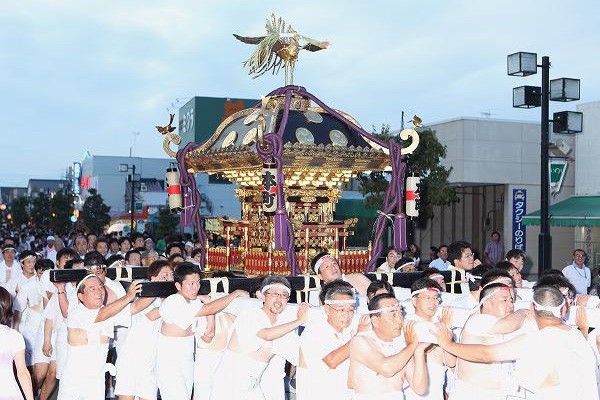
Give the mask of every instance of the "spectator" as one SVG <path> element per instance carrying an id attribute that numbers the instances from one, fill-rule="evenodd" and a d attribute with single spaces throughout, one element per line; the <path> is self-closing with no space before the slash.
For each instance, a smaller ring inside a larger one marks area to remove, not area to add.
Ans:
<path id="1" fill-rule="evenodd" d="M 432 261 L 429 265 L 430 268 L 435 268 L 439 270 L 439 271 L 443 271 L 447 270 L 452 265 L 448 259 L 448 247 L 443 243 L 439 248 L 437 254 L 437 258 Z"/>
<path id="2" fill-rule="evenodd" d="M 484 251 L 484 255 L 486 263 L 493 265 L 497 264 L 498 262 L 502 261 L 505 253 L 503 244 L 501 241 L 500 232 L 494 231 L 491 236 L 491 240 L 487 243 Z"/>
<path id="3" fill-rule="evenodd" d="M 573 263 L 565 267 L 564 267 L 562 271 L 564 275 L 573 285 L 576 289 L 577 294 L 587 294 L 589 288 L 591 284 L 591 273 L 589 268 L 585 265 L 586 253 L 581 249 L 576 249 L 573 253 Z"/>

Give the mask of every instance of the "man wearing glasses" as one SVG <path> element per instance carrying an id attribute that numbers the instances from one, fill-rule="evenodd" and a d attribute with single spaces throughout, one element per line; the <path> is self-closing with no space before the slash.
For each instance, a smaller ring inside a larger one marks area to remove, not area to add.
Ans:
<path id="1" fill-rule="evenodd" d="M 355 333 L 351 326 L 355 312 L 357 302 L 354 289 L 350 283 L 338 279 L 324 286 L 321 292 L 321 301 L 326 318 L 315 321 L 307 325 L 300 337 L 300 362 L 297 371 L 297 399 L 305 399 L 314 398 L 316 393 L 327 393 L 328 397 L 332 399 L 346 400 L 352 397 L 347 385 L 349 362 L 349 354 L 350 340 Z M 366 323 L 358 324 L 358 332 L 369 330 L 370 323 L 367 319 Z"/>
<path id="2" fill-rule="evenodd" d="M 469 292 L 467 272 L 472 270 L 476 266 L 481 264 L 480 260 L 476 260 L 470 244 L 464 241 L 458 241 L 451 243 L 447 250 L 448 254 L 448 259 L 452 264 L 448 269 L 452 271 L 451 278 L 451 284 L 461 282 L 461 293 L 465 294 Z M 456 280 L 458 272 L 460 275 L 460 281 Z M 454 289 L 454 285 L 450 288 Z"/>
<path id="3" fill-rule="evenodd" d="M 573 263 L 563 268 L 562 272 L 567 279 L 575 286 L 577 294 L 587 294 L 591 283 L 591 273 L 589 268 L 585 266 L 586 253 L 581 249 L 576 249 L 573 253 Z"/>
<path id="4" fill-rule="evenodd" d="M 283 337 L 305 323 L 307 318 L 308 304 L 299 304 L 296 320 L 284 323 L 277 320 L 286 307 L 291 293 L 291 287 L 286 278 L 281 276 L 272 275 L 266 277 L 261 284 L 260 292 L 264 298 L 263 307 L 249 307 L 241 312 L 236 318 L 231 338 L 225 351 L 220 365 L 215 374 L 212 399 L 243 399 L 247 400 L 264 399 L 260 383 L 268 364 L 275 352 L 274 341 Z"/>

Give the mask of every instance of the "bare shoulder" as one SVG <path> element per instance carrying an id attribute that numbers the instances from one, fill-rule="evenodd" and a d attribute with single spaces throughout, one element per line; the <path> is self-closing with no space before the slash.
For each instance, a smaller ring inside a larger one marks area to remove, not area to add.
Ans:
<path id="1" fill-rule="evenodd" d="M 367 288 L 371 282 L 366 276 L 360 273 L 352 273 L 347 275 L 346 276 L 346 280 L 353 285 L 353 286 L 360 294 L 365 295 Z"/>
<path id="2" fill-rule="evenodd" d="M 350 351 L 361 351 L 362 349 L 366 349 L 371 346 L 370 345 L 368 338 L 362 335 L 356 335 L 351 339 L 350 344 Z"/>

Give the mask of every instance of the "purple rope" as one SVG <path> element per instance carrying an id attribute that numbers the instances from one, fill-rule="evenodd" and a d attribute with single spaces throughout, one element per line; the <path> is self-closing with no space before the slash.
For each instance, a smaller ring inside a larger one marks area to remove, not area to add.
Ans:
<path id="1" fill-rule="evenodd" d="M 283 133 L 288 120 L 291 101 L 294 86 L 286 86 L 288 87 L 278 89 L 270 93 L 269 96 L 276 94 L 279 95 L 285 93 L 285 99 L 282 119 L 279 126 L 277 133 L 270 132 L 263 137 L 263 144 L 256 146 L 257 152 L 264 162 L 268 162 L 272 157 L 275 162 L 277 170 L 278 180 L 277 207 L 274 219 L 275 243 L 275 247 L 286 251 L 287 260 L 292 268 L 292 276 L 296 276 L 299 272 L 296 262 L 296 257 L 294 245 L 294 235 L 293 228 L 286 211 L 285 206 L 285 199 L 283 190 L 285 177 L 284 177 L 282 161 L 283 151 Z"/>
<path id="2" fill-rule="evenodd" d="M 197 187 L 194 175 L 188 171 L 185 159 L 186 154 L 201 146 L 190 141 L 184 148 L 179 150 L 176 155 L 180 176 L 180 184 L 185 187 L 189 188 L 191 193 L 188 193 L 188 197 L 191 196 L 191 204 L 193 205 L 191 209 L 192 221 L 198 236 L 201 248 L 201 265 L 206 265 L 206 260 L 207 254 L 206 243 L 207 237 L 206 233 L 202 227 L 200 209 L 201 200 L 199 191 Z M 185 220 L 185 211 L 181 216 L 182 221 Z"/>
<path id="3" fill-rule="evenodd" d="M 392 138 L 389 142 L 390 156 L 392 171 L 392 178 L 384 197 L 383 213 L 390 214 L 395 211 L 393 223 L 394 242 L 394 246 L 397 251 L 402 251 L 406 250 L 406 219 L 404 214 L 402 214 L 402 209 L 404 186 L 404 180 L 406 165 L 401 154 L 401 145 Z M 375 241 L 370 260 L 366 267 L 366 272 L 374 272 L 377 260 L 383 251 L 383 236 L 387 223 L 385 215 L 381 215 L 376 219 Z"/>

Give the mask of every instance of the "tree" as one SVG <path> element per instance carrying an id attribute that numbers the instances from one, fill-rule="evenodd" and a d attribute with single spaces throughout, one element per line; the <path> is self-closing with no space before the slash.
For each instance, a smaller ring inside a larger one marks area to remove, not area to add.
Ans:
<path id="1" fill-rule="evenodd" d="M 50 200 L 49 206 L 50 212 L 49 227 L 56 233 L 62 235 L 67 233 L 71 225 L 70 217 L 72 213 L 72 203 L 70 197 L 61 191 L 58 191 Z"/>
<path id="2" fill-rule="evenodd" d="M 37 196 L 30 200 L 31 205 L 30 216 L 32 224 L 39 229 L 45 230 L 49 228 L 50 206 L 50 199 L 48 195 L 44 192 L 40 192 Z"/>
<path id="3" fill-rule="evenodd" d="M 100 233 L 103 227 L 109 224 L 111 219 L 109 215 L 110 207 L 105 204 L 100 194 L 98 194 L 96 189 L 89 189 L 88 191 L 90 195 L 86 199 L 83 205 L 81 215 L 84 223 L 89 230 L 94 233 Z"/>
<path id="4" fill-rule="evenodd" d="M 168 207 L 162 207 L 158 213 L 158 223 L 156 229 L 156 234 L 157 238 L 163 238 L 167 236 L 175 236 L 177 233 L 177 229 L 180 219 L 180 217 L 176 214 L 171 213 Z"/>
<path id="5" fill-rule="evenodd" d="M 21 196 L 12 201 L 10 207 L 10 211 L 12 222 L 16 227 L 20 227 L 25 224 L 29 223 L 29 214 L 28 212 L 29 200 L 26 196 Z"/>
<path id="6" fill-rule="evenodd" d="M 419 219 L 422 224 L 433 217 L 433 206 L 448 205 L 459 200 L 453 190 L 449 185 L 448 178 L 452 168 L 445 168 L 440 162 L 446 155 L 446 147 L 439 142 L 434 131 L 430 129 L 419 130 L 419 145 L 413 154 L 407 156 L 408 171 L 407 176 L 415 175 L 421 177 L 419 208 Z M 365 202 L 367 206 L 381 209 L 386 190 L 389 185 L 389 172 L 374 172 L 369 174 L 362 174 L 359 178 L 361 182 L 360 192 L 365 196 Z M 401 143 L 399 136 L 390 136 L 390 125 L 382 125 L 380 132 L 375 132 L 377 128 L 373 127 L 373 135 L 385 141 L 389 141 L 391 137 Z"/>

